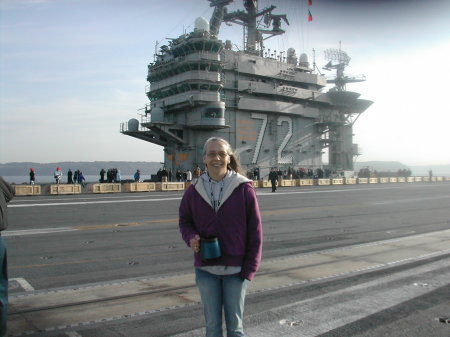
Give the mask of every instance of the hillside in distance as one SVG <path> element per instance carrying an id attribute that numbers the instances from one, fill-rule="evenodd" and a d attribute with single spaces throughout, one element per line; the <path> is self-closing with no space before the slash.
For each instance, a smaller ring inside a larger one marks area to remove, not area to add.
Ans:
<path id="1" fill-rule="evenodd" d="M 354 162 L 354 168 L 356 172 L 363 168 L 368 168 L 372 171 L 383 172 L 396 172 L 400 170 L 411 170 L 413 176 L 428 176 L 430 169 L 436 177 L 438 175 L 446 176 L 450 176 L 450 165 L 420 165 L 410 166 L 394 161 L 369 161 L 365 162 Z"/>
<path id="2" fill-rule="evenodd" d="M 73 172 L 78 169 L 82 171 L 84 175 L 98 175 L 102 168 L 106 170 L 113 168 L 118 168 L 123 176 L 132 176 L 138 168 L 143 175 L 155 174 L 163 165 L 158 162 L 150 162 L 140 161 L 136 162 L 120 161 L 97 161 L 95 162 L 64 162 L 46 163 L 22 162 L 0 163 L 0 176 L 27 176 L 30 168 L 34 168 L 36 172 L 39 176 L 53 176 L 53 173 L 57 167 L 61 168 L 65 175 L 70 168 Z M 434 175 L 441 175 L 450 176 L 450 165 L 430 165 L 410 166 L 394 161 L 368 161 L 366 162 L 355 162 L 354 167 L 356 172 L 363 168 L 368 168 L 372 171 L 383 172 L 396 172 L 400 170 L 408 169 L 412 171 L 412 175 L 428 175 L 431 169 Z"/>
<path id="3" fill-rule="evenodd" d="M 141 174 L 155 174 L 162 165 L 160 162 L 150 162 L 106 161 L 96 161 L 94 162 L 65 162 L 45 163 L 23 162 L 15 162 L 0 164 L 0 175 L 5 176 L 24 176 L 28 175 L 30 168 L 34 168 L 37 174 L 43 176 L 52 176 L 57 167 L 60 167 L 64 174 L 70 169 L 74 171 L 78 169 L 82 171 L 84 175 L 98 175 L 102 168 L 106 170 L 113 168 L 120 170 L 122 175 L 133 175 L 138 168 L 141 172 Z"/>

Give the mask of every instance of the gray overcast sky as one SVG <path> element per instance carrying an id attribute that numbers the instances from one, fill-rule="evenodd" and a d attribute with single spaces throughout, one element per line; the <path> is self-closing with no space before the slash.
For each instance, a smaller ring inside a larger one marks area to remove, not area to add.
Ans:
<path id="1" fill-rule="evenodd" d="M 209 19 L 212 11 L 207 0 L 0 0 L 0 162 L 27 161 L 41 162 L 122 160 L 131 161 L 162 161 L 164 156 L 161 147 L 120 134 L 119 123 L 137 117 L 138 112 L 148 101 L 145 95 L 147 64 L 153 60 L 155 41 L 164 42 L 164 37 L 178 37 L 184 30 L 191 31 L 196 18 L 202 16 Z M 267 40 L 266 47 L 280 51 L 294 46 L 298 54 L 306 52 L 312 61 L 312 48 L 316 50 L 316 62 L 320 68 L 325 64 L 324 49 L 339 48 L 339 42 L 352 59 L 346 73 L 350 75 L 366 74 L 367 82 L 349 85 L 346 89 L 361 92 L 361 97 L 375 102 L 357 121 L 354 128 L 355 142 L 359 144 L 362 154 L 357 161 L 380 160 L 398 160 L 408 165 L 450 164 L 449 137 L 450 107 L 447 81 L 450 77 L 450 0 L 395 0 L 314 0 L 309 9 L 306 0 L 260 0 L 260 8 L 273 4 L 277 6 L 276 14 L 288 14 L 290 26 L 284 26 L 288 33 L 279 38 Z M 241 26 L 223 27 L 220 36 L 222 40 L 232 38 L 235 44 L 241 45 Z M 241 8 L 240 1 L 236 0 L 229 10 Z M 314 20 L 307 23 L 308 8 Z"/>

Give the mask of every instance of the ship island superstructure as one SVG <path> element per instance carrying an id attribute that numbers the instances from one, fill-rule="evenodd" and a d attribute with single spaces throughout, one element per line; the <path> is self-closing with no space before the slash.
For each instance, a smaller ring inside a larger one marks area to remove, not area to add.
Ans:
<path id="1" fill-rule="evenodd" d="M 343 71 L 349 60 L 344 52 L 330 50 L 329 62 L 326 69 L 336 69 L 336 76 L 328 81 L 337 85 L 325 93 L 327 78 L 312 69 L 305 53 L 297 57 L 294 48 L 289 48 L 286 53 L 272 54 L 264 48 L 264 39 L 285 33 L 281 28 L 282 21 L 288 24 L 287 16 L 273 14 L 275 6 L 259 10 L 257 0 L 244 0 L 244 9 L 229 13 L 226 8 L 233 0 L 209 0 L 214 10 L 210 21 L 200 18 L 196 20 L 194 31 L 171 40 L 159 48 L 155 61 L 149 64 L 147 79 L 150 85 L 147 94 L 150 101 L 141 120 L 133 119 L 121 124 L 121 133 L 126 134 L 164 147 L 164 164 L 167 169 L 184 171 L 198 166 L 202 167 L 203 147 L 205 140 L 213 136 L 221 137 L 229 141 L 238 154 L 243 168 L 249 170 L 257 169 L 263 178 L 272 167 L 283 170 L 303 168 L 323 168 L 322 157 L 324 149 L 328 148 L 328 170 L 337 172 L 353 170 L 353 159 L 358 153 L 357 145 L 353 143 L 353 123 L 373 102 L 359 98 L 360 94 L 345 90 L 345 83 L 363 80 L 345 76 Z M 245 38 L 243 51 L 233 50 L 231 41 L 221 41 L 218 37 L 221 23 L 234 23 L 244 26 Z M 257 23 L 265 22 L 262 28 Z"/>

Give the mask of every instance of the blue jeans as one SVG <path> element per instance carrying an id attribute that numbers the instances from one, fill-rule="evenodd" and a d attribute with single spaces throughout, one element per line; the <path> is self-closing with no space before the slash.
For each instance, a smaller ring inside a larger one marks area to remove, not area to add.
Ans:
<path id="1" fill-rule="evenodd" d="M 222 307 L 223 309 L 226 323 L 227 337 L 245 337 L 243 329 L 243 317 L 246 289 L 249 281 L 241 278 L 239 274 L 227 275 L 215 275 L 202 270 L 196 269 L 196 282 L 199 289 L 204 309 L 204 313 L 206 325 L 206 337 L 222 337 Z"/>

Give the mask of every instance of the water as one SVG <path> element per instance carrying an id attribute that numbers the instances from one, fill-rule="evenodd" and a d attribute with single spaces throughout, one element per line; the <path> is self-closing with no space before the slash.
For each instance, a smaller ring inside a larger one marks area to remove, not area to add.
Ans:
<path id="1" fill-rule="evenodd" d="M 2 176 L 8 183 L 22 184 L 24 183 L 29 184 L 29 176 Z M 53 176 L 41 176 L 37 175 L 35 179 L 35 184 L 40 184 L 55 183 L 55 180 Z M 98 183 L 100 178 L 99 175 L 85 175 L 85 183 Z M 133 175 L 122 175 L 121 178 L 123 180 L 134 180 Z M 150 180 L 152 176 L 148 175 L 141 175 L 141 180 Z M 67 175 L 63 175 L 61 182 L 63 183 L 67 183 Z"/>

